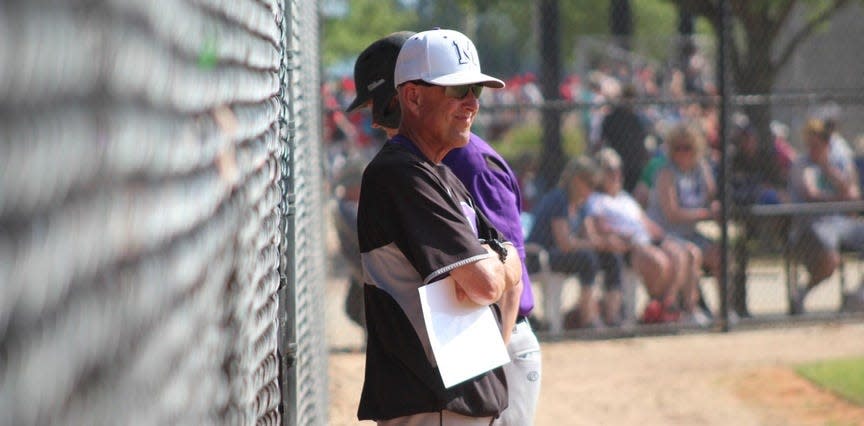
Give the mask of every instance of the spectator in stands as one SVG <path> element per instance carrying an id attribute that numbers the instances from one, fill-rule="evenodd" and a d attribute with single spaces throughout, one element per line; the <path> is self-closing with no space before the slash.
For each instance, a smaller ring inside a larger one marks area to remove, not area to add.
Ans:
<path id="1" fill-rule="evenodd" d="M 711 101 L 704 100 L 699 103 L 695 103 L 694 111 L 699 114 L 698 118 L 701 126 L 702 134 L 706 141 L 707 152 L 708 158 L 711 164 L 716 167 L 719 165 L 721 155 L 722 155 L 720 136 L 720 118 L 718 105 Z"/>
<path id="2" fill-rule="evenodd" d="M 336 181 L 335 193 L 337 204 L 333 215 L 335 227 L 338 236 L 340 253 L 346 261 L 349 268 L 349 286 L 344 305 L 345 312 L 352 321 L 365 330 L 365 318 L 363 300 L 363 284 L 359 245 L 357 239 L 357 213 L 362 173 L 366 163 L 354 161 L 347 164 L 340 172 Z"/>
<path id="3" fill-rule="evenodd" d="M 521 203 L 523 212 L 530 212 L 540 195 L 538 186 L 537 177 L 539 159 L 537 154 L 532 152 L 524 152 L 513 162 L 513 170 L 518 180 L 518 185 L 521 190 Z"/>
<path id="4" fill-rule="evenodd" d="M 668 164 L 668 156 L 665 143 L 661 143 L 656 149 L 653 155 L 643 168 L 632 194 L 639 204 L 647 210 L 650 193 L 656 181 L 656 176 L 660 169 Z"/>
<path id="5" fill-rule="evenodd" d="M 587 201 L 585 227 L 587 237 L 599 250 L 618 251 L 622 246 L 633 268 L 642 278 L 644 286 L 651 298 L 660 302 L 665 312 L 678 312 L 679 295 L 683 303 L 684 318 L 700 325 L 707 325 L 710 321 L 700 310 L 696 309 L 699 293 L 695 285 L 701 272 L 701 253 L 693 243 L 674 238 L 666 238 L 665 231 L 647 216 L 641 206 L 622 187 L 622 161 L 616 152 L 610 148 L 602 148 L 596 156 L 602 172 L 598 191 L 592 194 Z M 607 297 L 610 304 L 605 311 L 607 323 L 616 323 L 617 305 Z"/>
<path id="6" fill-rule="evenodd" d="M 668 164 L 659 170 L 654 187 L 649 195 L 648 215 L 669 234 L 696 244 L 702 252 L 703 266 L 715 277 L 719 276 L 720 260 L 720 247 L 716 242 L 698 230 L 697 226 L 698 222 L 715 220 L 719 216 L 720 204 L 715 198 L 716 185 L 711 168 L 705 157 L 706 143 L 699 129 L 683 122 L 673 127 L 665 138 L 669 160 Z"/>
<path id="7" fill-rule="evenodd" d="M 581 284 L 578 305 L 578 326 L 598 328 L 603 326 L 596 308 L 594 290 L 595 277 L 601 268 L 604 272 L 606 297 L 617 298 L 620 305 L 621 277 L 624 264 L 623 255 L 624 248 L 623 241 L 619 241 L 617 246 L 608 246 L 606 251 L 597 251 L 598 247 L 584 235 L 582 225 L 585 215 L 585 202 L 595 187 L 598 169 L 595 162 L 589 156 L 578 156 L 569 161 L 562 172 L 558 185 L 543 196 L 534 210 L 534 224 L 527 241 L 544 247 L 549 252 L 549 265 L 553 271 L 577 275 Z M 606 306 L 615 304 L 615 300 L 609 300 Z"/>
<path id="8" fill-rule="evenodd" d="M 622 90 L 620 101 L 602 121 L 600 144 L 610 147 L 616 151 L 622 160 L 624 173 L 623 180 L 623 189 L 629 193 L 633 192 L 641 172 L 646 163 L 651 159 L 645 144 L 647 134 L 645 121 L 635 109 L 633 104 L 636 94 L 635 88 L 631 85 L 627 85 Z M 593 152 L 599 150 L 601 146 L 593 146 Z"/>
<path id="9" fill-rule="evenodd" d="M 770 217 L 757 217 L 743 213 L 744 207 L 756 204 L 775 204 L 788 202 L 789 198 L 786 189 L 788 167 L 783 164 L 789 160 L 789 151 L 781 152 L 783 142 L 776 137 L 768 144 L 760 143 L 756 129 L 751 125 L 747 116 L 743 114 L 733 114 L 733 121 L 735 125 L 731 137 L 732 152 L 728 177 L 730 184 L 732 204 L 733 208 L 743 207 L 732 211 L 742 233 L 743 243 L 751 238 L 764 247 L 782 247 L 788 240 L 788 230 L 785 225 L 786 221 Z M 729 292 L 732 306 L 739 317 L 751 317 L 747 306 L 746 267 L 736 269 Z"/>
<path id="10" fill-rule="evenodd" d="M 588 77 L 588 83 L 582 92 L 581 101 L 590 104 L 590 106 L 582 109 L 582 125 L 585 132 L 586 139 L 590 146 L 598 144 L 601 138 L 601 127 L 603 119 L 609 111 L 609 107 L 606 103 L 608 98 L 608 94 L 604 92 L 604 81 L 609 80 L 600 71 L 592 71 Z"/>
<path id="11" fill-rule="evenodd" d="M 837 161 L 844 161 L 845 158 L 853 157 L 854 153 L 849 143 L 842 134 L 839 129 L 839 120 L 842 109 L 836 102 L 831 101 L 817 109 L 813 117 L 814 118 L 822 121 L 830 135 L 830 156 Z"/>
<path id="12" fill-rule="evenodd" d="M 322 134 L 329 166 L 328 172 L 332 173 L 341 169 L 350 158 L 355 158 L 356 151 L 353 146 L 353 142 L 357 137 L 357 131 L 349 118 L 341 109 L 336 90 L 332 82 L 325 82 L 321 88 L 322 101 L 324 108 Z M 329 178 L 335 178 L 332 174 Z"/>
<path id="13" fill-rule="evenodd" d="M 730 177 L 733 201 L 738 205 L 761 204 L 775 204 L 786 200 L 785 189 L 785 184 L 779 159 L 773 146 L 761 147 L 755 130 L 748 122 L 742 122 L 733 132 L 731 141 L 734 151 L 731 158 Z"/>
<path id="14" fill-rule="evenodd" d="M 769 126 L 773 141 L 774 149 L 777 155 L 777 161 L 780 167 L 781 174 L 783 182 L 788 182 L 789 172 L 798 155 L 796 151 L 788 141 L 788 137 L 789 129 L 787 125 L 779 121 L 773 120 Z"/>
<path id="15" fill-rule="evenodd" d="M 803 263 L 809 274 L 809 280 L 804 288 L 796 289 L 797 294 L 792 294 L 791 314 L 801 314 L 804 310 L 804 301 L 810 291 L 833 274 L 840 264 L 840 249 L 853 250 L 864 254 L 864 221 L 860 218 L 842 214 L 827 213 L 822 215 L 810 215 L 794 218 L 791 238 L 792 254 Z M 794 165 L 790 176 L 789 189 L 793 202 L 821 202 L 861 200 L 857 171 L 851 158 L 832 152 L 832 127 L 820 119 L 811 119 L 803 127 L 803 137 L 807 151 Z"/>
<path id="16" fill-rule="evenodd" d="M 854 161 L 859 177 L 859 188 L 864 187 L 864 135 L 860 135 L 855 139 L 854 157 Z"/>

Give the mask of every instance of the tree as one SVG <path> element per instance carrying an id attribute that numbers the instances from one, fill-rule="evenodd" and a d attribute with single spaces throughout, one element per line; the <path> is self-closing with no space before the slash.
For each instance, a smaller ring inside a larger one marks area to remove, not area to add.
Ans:
<path id="1" fill-rule="evenodd" d="M 321 57 L 322 66 L 328 67 L 342 61 L 354 61 L 361 51 L 374 41 L 395 31 L 414 30 L 418 27 L 418 20 L 414 10 L 408 8 L 398 0 L 351 0 L 344 9 L 344 13 L 336 16 L 322 16 Z"/>
<path id="2" fill-rule="evenodd" d="M 539 63 L 537 34 L 540 28 L 549 23 L 540 21 L 535 14 L 535 4 L 521 0 L 327 0 L 338 3 L 340 7 L 326 7 L 340 12 L 322 16 L 322 62 L 324 66 L 353 61 L 362 49 L 373 41 L 393 31 L 406 30 L 422 31 L 436 26 L 456 29 L 471 37 L 482 50 L 484 70 L 503 77 L 528 70 L 536 71 Z M 609 35 L 609 8 L 596 0 L 568 0 L 560 2 L 559 10 L 561 62 L 566 69 L 572 67 L 576 58 L 576 48 L 582 35 Z M 667 0 L 641 0 L 632 3 L 634 38 L 670 35 L 674 33 L 675 9 Z"/>
<path id="3" fill-rule="evenodd" d="M 796 49 L 826 23 L 836 13 L 854 0 L 807 1 L 803 0 L 727 0 L 733 20 L 728 48 L 728 62 L 735 91 L 740 94 L 770 94 L 779 71 L 788 63 Z M 680 8 L 683 12 L 706 18 L 719 39 L 721 32 L 721 9 L 719 0 L 669 0 Z M 770 142 L 768 125 L 771 119 L 770 104 L 746 106 L 745 111 L 760 133 L 763 147 Z M 799 10 L 804 15 L 804 22 L 795 28 L 789 23 Z"/>

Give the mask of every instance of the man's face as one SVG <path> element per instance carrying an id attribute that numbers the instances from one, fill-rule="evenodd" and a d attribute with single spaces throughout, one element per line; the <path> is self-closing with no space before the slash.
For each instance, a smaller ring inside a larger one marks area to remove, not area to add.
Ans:
<path id="1" fill-rule="evenodd" d="M 574 176 L 573 181 L 574 195 L 580 198 L 584 198 L 588 196 L 593 192 L 596 182 L 596 177 L 585 173 L 581 173 Z"/>
<path id="2" fill-rule="evenodd" d="M 811 134 L 806 136 L 808 137 L 806 141 L 809 155 L 812 160 L 817 163 L 826 163 L 828 158 L 830 149 L 830 139 L 820 137 L 816 135 Z"/>
<path id="3" fill-rule="evenodd" d="M 425 85 L 417 85 L 422 94 L 419 117 L 423 131 L 433 138 L 452 147 L 461 147 L 467 145 L 470 135 L 471 126 L 479 109 L 479 101 L 474 89 L 464 90 L 465 86 L 446 88 L 441 86 Z"/>

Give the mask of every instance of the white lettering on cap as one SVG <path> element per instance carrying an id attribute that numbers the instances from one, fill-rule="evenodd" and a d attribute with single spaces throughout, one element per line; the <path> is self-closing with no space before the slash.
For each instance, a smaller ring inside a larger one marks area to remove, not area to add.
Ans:
<path id="1" fill-rule="evenodd" d="M 470 40 L 464 40 L 464 45 L 460 46 L 458 42 L 454 40 L 453 43 L 458 59 L 458 64 L 467 64 L 471 63 L 476 64 L 474 57 L 470 51 Z"/>

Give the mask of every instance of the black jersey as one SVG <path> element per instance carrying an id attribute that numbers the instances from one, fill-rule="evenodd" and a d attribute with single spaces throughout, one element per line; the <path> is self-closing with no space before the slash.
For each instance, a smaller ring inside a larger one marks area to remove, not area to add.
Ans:
<path id="1" fill-rule="evenodd" d="M 363 177 L 358 215 L 358 234 L 364 277 L 364 289 L 367 329 L 366 369 L 358 416 L 362 420 L 381 420 L 444 409 L 474 417 L 497 416 L 507 405 L 506 384 L 502 368 L 495 369 L 448 389 L 444 388 L 431 348 L 421 309 L 418 288 L 447 276 L 450 270 L 491 256 L 478 241 L 478 235 L 484 238 L 501 238 L 474 207 L 473 201 L 464 186 L 446 166 L 432 164 L 405 138 L 398 136 L 386 144 L 367 167 Z"/>

